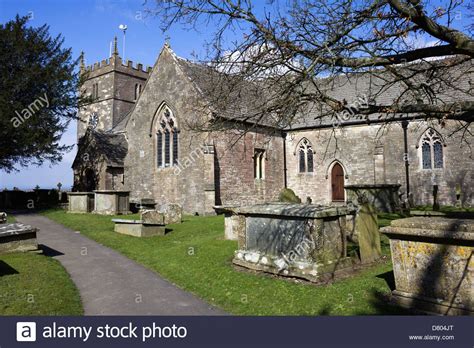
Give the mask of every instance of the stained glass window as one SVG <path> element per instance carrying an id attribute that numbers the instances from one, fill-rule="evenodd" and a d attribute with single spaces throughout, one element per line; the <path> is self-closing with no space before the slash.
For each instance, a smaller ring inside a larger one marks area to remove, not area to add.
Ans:
<path id="1" fill-rule="evenodd" d="M 313 172 L 314 167 L 313 162 L 313 152 L 311 144 L 308 140 L 304 138 L 300 143 L 299 148 L 299 171 L 300 173 L 309 172 Z"/>
<path id="2" fill-rule="evenodd" d="M 439 142 L 435 142 L 433 145 L 434 164 L 434 168 L 443 168 L 443 147 L 441 143 Z"/>
<path id="3" fill-rule="evenodd" d="M 421 141 L 422 143 L 421 149 L 422 159 L 422 168 L 424 169 L 443 168 L 444 164 L 443 153 L 443 146 L 442 141 L 440 135 L 433 129 L 431 128 L 426 131 Z"/>
<path id="4" fill-rule="evenodd" d="M 167 167 L 178 164 L 179 135 L 179 131 L 176 126 L 176 121 L 172 113 L 169 108 L 165 107 L 157 121 L 157 159 L 158 159 L 157 163 L 158 167 Z"/>
<path id="5" fill-rule="evenodd" d="M 422 155 L 423 169 L 431 169 L 431 147 L 429 143 L 423 143 L 422 148 Z"/>
<path id="6" fill-rule="evenodd" d="M 307 153 L 307 171 L 309 172 L 313 172 L 313 152 L 311 148 L 312 147 L 310 147 Z"/>
<path id="7" fill-rule="evenodd" d="M 179 164 L 178 163 L 178 133 L 175 129 L 173 132 L 173 165 Z"/>
<path id="8" fill-rule="evenodd" d="M 170 164 L 170 134 L 168 130 L 166 130 L 165 133 L 165 142 L 164 146 L 165 156 L 165 166 L 169 166 Z"/>
<path id="9" fill-rule="evenodd" d="M 163 153 L 162 149 L 163 145 L 163 136 L 161 132 L 157 133 L 157 163 L 158 167 L 161 167 L 163 164 Z"/>
<path id="10" fill-rule="evenodd" d="M 302 149 L 300 149 L 299 152 L 299 171 L 301 172 L 305 172 L 306 170 L 305 158 L 306 156 L 305 151 Z"/>

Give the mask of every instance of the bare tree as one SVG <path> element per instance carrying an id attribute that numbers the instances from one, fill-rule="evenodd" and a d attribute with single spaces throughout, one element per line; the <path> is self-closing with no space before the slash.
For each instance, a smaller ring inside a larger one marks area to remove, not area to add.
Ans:
<path id="1" fill-rule="evenodd" d="M 159 0 L 150 10 L 162 20 L 163 31 L 178 23 L 190 29 L 215 28 L 214 34 L 209 42 L 208 56 L 205 60 L 208 76 L 200 78 L 211 82 L 207 94 L 210 105 L 219 106 L 216 114 L 229 113 L 240 116 L 244 121 L 273 123 L 280 126 L 289 126 L 298 121 L 298 115 L 311 113 L 316 118 L 333 118 L 339 113 L 348 111 L 358 117 L 391 120 L 403 117 L 416 117 L 444 123 L 446 119 L 456 120 L 463 131 L 472 136 L 469 127 L 474 118 L 474 47 L 472 17 L 473 7 L 462 0 L 437 1 L 435 7 L 427 0 L 328 0 L 272 1 L 230 0 Z M 349 83 L 363 95 L 367 103 L 355 103 L 340 92 Z M 356 86 L 359 80 L 364 82 L 361 87 Z"/>

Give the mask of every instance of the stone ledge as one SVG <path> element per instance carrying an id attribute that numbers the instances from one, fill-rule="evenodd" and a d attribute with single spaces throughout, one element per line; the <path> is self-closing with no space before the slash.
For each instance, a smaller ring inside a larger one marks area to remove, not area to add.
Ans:
<path id="1" fill-rule="evenodd" d="M 428 314 L 447 315 L 474 315 L 474 309 L 466 307 L 461 304 L 451 303 L 441 299 L 436 299 L 404 292 L 397 290 L 393 290 L 390 302 L 395 305 L 416 311 L 420 311 Z"/>
<path id="2" fill-rule="evenodd" d="M 38 229 L 30 226 L 19 223 L 13 223 L 0 226 L 0 253 L 23 252 L 34 251 L 38 251 L 38 246 L 36 238 L 36 234 Z"/>
<path id="3" fill-rule="evenodd" d="M 257 215 L 262 216 L 266 215 L 270 216 L 312 218 L 333 217 L 352 214 L 355 213 L 355 209 L 344 206 L 336 207 L 331 207 L 315 205 L 303 204 L 275 203 L 271 203 L 269 204 L 261 204 L 245 207 L 232 209 L 233 212 L 243 215 Z"/>

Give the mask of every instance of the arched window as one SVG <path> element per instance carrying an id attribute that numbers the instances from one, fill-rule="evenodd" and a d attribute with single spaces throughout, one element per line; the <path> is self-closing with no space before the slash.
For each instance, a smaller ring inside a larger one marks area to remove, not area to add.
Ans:
<path id="1" fill-rule="evenodd" d="M 443 145 L 442 140 L 440 136 L 434 129 L 430 128 L 425 133 L 421 139 L 421 149 L 422 169 L 433 169 L 443 168 L 444 164 L 443 155 Z"/>
<path id="2" fill-rule="evenodd" d="M 138 100 L 139 96 L 140 96 L 142 88 L 142 85 L 137 83 L 136 85 L 135 83 L 135 88 L 134 99 L 135 101 Z"/>
<path id="3" fill-rule="evenodd" d="M 303 138 L 300 142 L 298 147 L 297 150 L 298 152 L 299 170 L 300 173 L 311 172 L 313 172 L 314 168 L 313 161 L 313 152 L 311 143 L 305 138 Z"/>
<path id="4" fill-rule="evenodd" d="M 160 116 L 157 120 L 156 146 L 157 152 L 157 167 L 169 167 L 173 165 L 177 165 L 179 160 L 178 158 L 179 132 L 175 119 L 170 109 L 165 106 L 160 113 Z"/>

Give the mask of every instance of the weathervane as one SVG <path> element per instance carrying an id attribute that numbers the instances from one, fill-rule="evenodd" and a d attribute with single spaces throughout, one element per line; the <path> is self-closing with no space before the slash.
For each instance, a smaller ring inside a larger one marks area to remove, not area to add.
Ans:
<path id="1" fill-rule="evenodd" d="M 126 30 L 128 29 L 127 25 L 123 24 L 120 24 L 119 27 L 119 29 L 123 31 L 123 60 L 125 60 L 125 44 Z"/>

